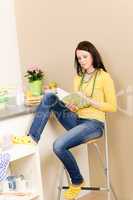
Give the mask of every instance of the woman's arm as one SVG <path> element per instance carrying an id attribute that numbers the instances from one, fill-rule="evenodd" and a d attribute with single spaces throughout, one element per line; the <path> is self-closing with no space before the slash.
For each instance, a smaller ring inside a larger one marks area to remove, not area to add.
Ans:
<path id="1" fill-rule="evenodd" d="M 103 81 L 104 86 L 103 89 L 104 93 L 104 97 L 105 101 L 100 104 L 100 108 L 102 111 L 109 112 L 116 112 L 117 110 L 117 101 L 115 89 L 114 83 L 112 79 L 108 73 L 107 73 Z"/>
<path id="2" fill-rule="evenodd" d="M 76 75 L 74 78 L 73 83 L 73 90 L 74 92 L 78 92 L 79 90 L 80 80 L 79 76 Z"/>
<path id="3" fill-rule="evenodd" d="M 104 76 L 103 84 L 104 100 L 104 102 L 99 102 L 96 100 L 90 97 L 85 96 L 83 93 L 79 92 L 83 97 L 87 99 L 89 104 L 94 107 L 104 112 L 116 112 L 117 108 L 117 103 L 115 90 L 114 83 L 112 79 L 109 74 L 106 74 L 105 78 Z"/>

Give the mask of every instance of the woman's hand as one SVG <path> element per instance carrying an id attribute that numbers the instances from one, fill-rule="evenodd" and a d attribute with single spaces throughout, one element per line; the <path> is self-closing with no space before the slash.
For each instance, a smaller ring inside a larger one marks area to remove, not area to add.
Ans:
<path id="1" fill-rule="evenodd" d="M 78 91 L 77 93 L 82 97 L 86 98 L 87 100 L 87 97 L 89 101 L 89 97 L 87 96 L 82 92 Z"/>
<path id="2" fill-rule="evenodd" d="M 87 96 L 82 92 L 78 92 L 79 95 L 85 98 L 88 102 L 88 104 L 89 104 L 94 107 L 99 109 L 101 107 L 101 103 L 91 97 Z"/>
<path id="3" fill-rule="evenodd" d="M 75 112 L 79 109 L 76 105 L 71 103 L 72 104 L 66 104 L 66 106 L 70 111 Z"/>

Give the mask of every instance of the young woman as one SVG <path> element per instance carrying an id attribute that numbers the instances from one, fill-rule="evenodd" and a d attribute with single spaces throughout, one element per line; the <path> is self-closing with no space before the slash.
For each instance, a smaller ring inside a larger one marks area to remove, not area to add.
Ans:
<path id="1" fill-rule="evenodd" d="M 65 199 L 75 199 L 81 191 L 81 187 L 84 181 L 83 177 L 80 172 L 79 168 L 75 159 L 71 152 L 69 150 L 73 147 L 77 146 L 86 142 L 93 139 L 101 137 L 103 135 L 105 116 L 105 112 L 115 112 L 117 108 L 115 89 L 113 81 L 110 75 L 105 68 L 102 61 L 101 57 L 99 53 L 93 44 L 87 41 L 81 41 L 77 46 L 75 50 L 75 65 L 77 74 L 74 78 L 74 90 L 87 99 L 88 103 L 87 107 L 78 107 L 73 104 L 66 104 L 59 100 L 59 99 L 55 94 L 51 93 L 46 93 L 43 98 L 41 103 L 38 107 L 28 135 L 21 138 L 17 138 L 20 143 L 26 140 L 26 143 L 34 141 L 37 143 L 39 142 L 41 135 L 52 111 L 59 121 L 67 131 L 67 133 L 57 138 L 53 145 L 53 150 L 58 157 L 62 162 L 67 170 L 70 176 L 71 180 L 71 184 L 68 190 L 64 194 Z"/>

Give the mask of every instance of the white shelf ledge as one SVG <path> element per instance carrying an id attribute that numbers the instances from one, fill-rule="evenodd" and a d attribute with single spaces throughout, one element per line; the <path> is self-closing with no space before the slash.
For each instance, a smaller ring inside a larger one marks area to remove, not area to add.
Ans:
<path id="1" fill-rule="evenodd" d="M 37 194 L 32 194 L 23 196 L 13 195 L 11 191 L 11 194 L 4 195 L 0 195 L 0 200 L 34 200 L 40 196 Z"/>
<path id="2" fill-rule="evenodd" d="M 8 153 L 9 153 L 11 157 L 11 158 L 10 162 L 20 159 L 33 154 L 37 152 L 38 148 L 37 146 L 32 145 L 16 144 L 14 145 L 9 149 L 3 152 Z"/>

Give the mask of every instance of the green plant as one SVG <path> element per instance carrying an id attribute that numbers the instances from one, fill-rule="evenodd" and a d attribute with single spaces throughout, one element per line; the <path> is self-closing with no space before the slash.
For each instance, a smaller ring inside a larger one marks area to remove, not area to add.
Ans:
<path id="1" fill-rule="evenodd" d="M 43 80 L 44 76 L 44 74 L 41 68 L 37 65 L 33 64 L 34 65 L 30 65 L 29 64 L 28 69 L 24 77 L 27 77 L 30 83 L 31 82 L 38 80 Z"/>

